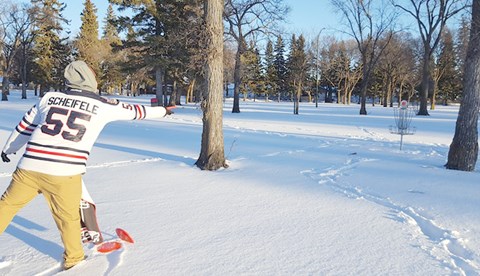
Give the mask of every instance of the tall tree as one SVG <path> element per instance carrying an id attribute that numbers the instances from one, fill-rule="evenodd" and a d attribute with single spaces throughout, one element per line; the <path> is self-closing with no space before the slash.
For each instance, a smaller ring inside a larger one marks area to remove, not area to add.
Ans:
<path id="1" fill-rule="evenodd" d="M 341 13 L 346 21 L 349 31 L 349 35 L 353 37 L 357 43 L 357 47 L 361 55 L 362 73 L 362 78 L 360 87 L 361 101 L 360 115 L 367 115 L 366 105 L 367 93 L 369 82 L 376 64 L 386 46 L 387 46 L 393 34 L 391 30 L 395 21 L 396 14 L 388 10 L 387 4 L 383 1 L 364 0 L 360 1 L 356 0 L 331 0 L 332 3 Z"/>
<path id="2" fill-rule="evenodd" d="M 291 45 L 290 50 L 289 57 L 287 62 L 287 66 L 289 74 L 289 81 L 292 88 L 294 108 L 294 114 L 297 115 L 299 114 L 299 105 L 300 99 L 302 95 L 304 83 L 306 82 L 307 67 L 307 63 L 305 49 L 305 40 L 302 34 L 297 40 L 295 35 L 292 35 Z"/>
<path id="3" fill-rule="evenodd" d="M 55 0 L 31 0 L 33 5 L 35 26 L 35 34 L 34 47 L 33 51 L 35 56 L 33 67 L 34 75 L 36 83 L 40 85 L 40 96 L 44 96 L 42 94 L 58 84 L 56 73 L 59 72 L 63 72 L 63 68 L 57 67 L 61 65 L 56 59 L 62 54 L 57 51 L 66 48 L 61 45 L 65 40 L 60 39 L 60 35 L 63 29 L 62 24 L 68 22 L 63 17 L 62 13 L 65 8 L 65 4 Z"/>
<path id="4" fill-rule="evenodd" d="M 102 83 L 103 87 L 100 89 L 104 90 L 108 93 L 112 93 L 114 88 L 121 86 L 122 80 L 122 76 L 119 64 L 122 56 L 122 53 L 116 49 L 120 48 L 122 43 L 115 25 L 114 24 L 117 18 L 114 12 L 112 4 L 110 4 L 107 9 L 107 13 L 105 18 L 102 38 L 100 42 L 101 46 L 104 50 L 102 59 L 103 61 L 100 66 Z"/>
<path id="5" fill-rule="evenodd" d="M 459 71 L 459 76 L 462 78 L 464 75 L 465 62 L 468 44 L 470 31 L 470 26 L 471 24 L 470 19 L 463 16 L 460 22 L 460 24 L 456 37 L 455 49 L 456 55 L 456 61 Z M 463 89 L 462 85 L 463 81 L 458 84 L 461 84 L 459 88 L 461 92 Z"/>
<path id="6" fill-rule="evenodd" d="M 206 33 L 208 37 L 207 53 L 206 74 L 207 88 L 204 93 L 201 106 L 203 111 L 203 129 L 200 156 L 196 162 L 196 166 L 203 170 L 216 170 L 220 168 L 227 167 L 224 154 L 223 123 L 223 92 L 222 88 L 223 84 L 223 26 L 222 15 L 224 7 L 223 0 L 207 0 L 205 6 Z"/>
<path id="7" fill-rule="evenodd" d="M 439 47 L 440 51 L 434 72 L 435 88 L 435 96 L 432 98 L 431 109 L 434 109 L 436 101 L 436 97 L 439 97 L 445 106 L 450 101 L 455 100 L 460 97 L 460 85 L 457 84 L 461 82 L 457 64 L 456 54 L 454 48 L 454 44 L 452 32 L 447 28 L 446 28 L 440 42 Z"/>
<path id="8" fill-rule="evenodd" d="M 18 64 L 18 74 L 20 78 L 22 85 L 22 99 L 27 99 L 27 89 L 29 78 L 28 72 L 32 62 L 32 52 L 34 37 L 34 16 L 30 5 L 25 4 L 24 8 L 26 9 L 25 20 L 25 30 L 20 37 L 20 50 L 18 54 L 16 59 Z"/>
<path id="9" fill-rule="evenodd" d="M 242 62 L 244 65 L 242 75 L 242 83 L 244 84 L 242 92 L 244 93 L 244 98 L 246 98 L 249 93 L 253 93 L 254 99 L 256 99 L 256 96 L 264 92 L 263 86 L 264 84 L 263 75 L 263 71 L 260 54 L 253 41 L 250 41 L 249 45 L 247 50 L 242 57 Z"/>
<path id="10" fill-rule="evenodd" d="M 418 59 L 416 55 L 415 46 L 415 41 L 409 33 L 401 33 L 397 36 L 397 43 L 399 43 L 399 50 L 401 53 L 398 57 L 397 69 L 395 71 L 397 75 L 397 93 L 398 107 L 404 98 L 410 101 L 411 96 L 413 96 L 415 92 L 415 88 L 419 82 L 418 65 Z"/>
<path id="11" fill-rule="evenodd" d="M 338 53 L 342 53 L 342 48 L 344 48 L 344 42 L 339 42 L 333 37 L 327 38 L 324 46 L 322 47 L 320 57 L 320 66 L 322 74 L 321 75 L 320 81 L 324 86 L 328 87 L 325 97 L 325 103 L 331 103 L 333 99 L 332 91 L 337 90 L 340 84 L 341 80 L 341 71 L 343 66 L 339 63 Z"/>
<path id="12" fill-rule="evenodd" d="M 266 96 L 266 100 L 268 101 L 270 96 L 273 96 L 276 92 L 278 88 L 277 85 L 276 73 L 275 66 L 275 58 L 273 44 L 271 40 L 268 40 L 266 47 L 265 54 L 265 78 Z"/>
<path id="13" fill-rule="evenodd" d="M 235 62 L 235 47 L 229 43 L 227 42 L 228 43 L 224 43 L 224 83 L 225 97 L 229 97 L 229 83 L 233 83 L 233 79 Z"/>
<path id="14" fill-rule="evenodd" d="M 473 0 L 472 11 L 472 18 L 469 44 L 465 64 L 464 88 L 463 95 L 456 124 L 455 134 L 449 149 L 448 158 L 446 168 L 450 169 L 466 171 L 474 171 L 478 155 L 478 122 L 480 103 L 480 1 Z"/>
<path id="15" fill-rule="evenodd" d="M 285 45 L 282 36 L 278 36 L 274 48 L 274 66 L 276 73 L 276 78 L 275 76 L 276 84 L 278 101 L 280 101 L 282 97 L 287 93 L 287 85 L 286 80 L 287 72 L 285 56 Z"/>
<path id="16" fill-rule="evenodd" d="M 397 1 L 391 0 L 394 5 L 414 18 L 417 24 L 423 46 L 422 67 L 422 76 L 420 96 L 420 107 L 417 115 L 421 115 L 428 116 L 429 114 L 427 109 L 428 99 L 430 88 L 432 56 L 439 43 L 442 34 L 448 20 L 465 8 L 465 0 L 404 0 L 408 3 L 403 4 Z"/>
<path id="17" fill-rule="evenodd" d="M 16 4 L 7 4 L 6 9 L 0 15 L 0 51 L 1 69 L 3 74 L 2 87 L 2 101 L 7 101 L 8 97 L 10 81 L 9 80 L 15 63 L 15 59 L 22 48 L 25 38 L 31 36 L 31 25 L 32 23 L 30 14 L 27 6 Z"/>
<path id="18" fill-rule="evenodd" d="M 224 17 L 226 21 L 226 33 L 232 37 L 237 43 L 237 50 L 235 63 L 234 84 L 234 100 L 232 113 L 240 113 L 239 98 L 242 75 L 242 68 L 241 57 L 247 50 L 248 46 L 246 42 L 249 37 L 259 33 L 264 33 L 272 31 L 277 23 L 281 22 L 289 11 L 288 7 L 283 4 L 283 0 L 226 0 L 225 3 Z"/>
<path id="19" fill-rule="evenodd" d="M 127 72 L 131 73 L 129 77 L 143 69 L 152 70 L 154 71 L 156 86 L 156 96 L 159 104 L 164 106 L 164 100 L 163 84 L 165 69 L 168 62 L 165 55 L 165 49 L 167 30 L 164 22 L 162 22 L 162 1 L 158 0 L 151 1 L 147 0 L 109 0 L 109 3 L 118 5 L 120 10 L 130 9 L 133 11 L 131 15 L 119 17 L 116 23 L 122 30 L 128 30 L 127 40 L 122 41 L 124 49 L 128 49 L 126 54 L 128 67 Z M 131 90 L 136 90 L 135 85 L 135 80 L 131 86 Z"/>
<path id="20" fill-rule="evenodd" d="M 54 44 L 54 48 L 53 49 L 55 54 L 54 63 L 54 70 L 52 74 L 53 78 L 53 87 L 56 91 L 65 89 L 64 73 L 64 69 L 66 68 L 68 64 L 72 62 L 74 58 L 73 55 L 73 51 L 74 47 L 72 42 L 67 38 L 69 37 L 65 37 L 60 39 L 58 43 Z"/>
<path id="21" fill-rule="evenodd" d="M 343 47 L 340 47 L 337 59 L 340 79 L 339 88 L 341 92 L 337 92 L 337 99 L 338 103 L 349 104 L 351 103 L 352 94 L 357 86 L 359 81 L 362 76 L 362 66 L 358 62 L 358 51 L 356 51 L 356 45 L 354 41 L 350 40 L 343 43 Z"/>
<path id="22" fill-rule="evenodd" d="M 102 51 L 105 47 L 101 47 L 99 36 L 99 26 L 96 14 L 97 10 L 94 4 L 89 0 L 85 0 L 84 4 L 84 8 L 81 14 L 81 24 L 80 31 L 74 43 L 77 49 L 78 60 L 79 59 L 84 61 L 90 66 L 97 76 L 101 77 L 100 65 L 102 57 Z"/>
<path id="23" fill-rule="evenodd" d="M 377 68 L 381 83 L 383 95 L 382 95 L 384 107 L 393 106 L 395 92 L 402 89 L 402 78 L 408 75 L 408 69 L 406 69 L 412 61 L 408 51 L 410 50 L 409 43 L 404 33 L 397 33 L 393 35 L 391 40 L 384 52 L 377 65 Z M 398 103 L 400 103 L 399 99 Z"/>
<path id="24" fill-rule="evenodd" d="M 131 51 L 130 58 L 136 58 L 129 63 L 137 65 L 135 70 L 139 70 L 145 68 L 154 72 L 155 80 L 156 96 L 158 101 L 162 106 L 166 101 L 166 97 L 164 97 L 164 84 L 165 76 L 172 65 L 174 66 L 181 62 L 192 53 L 191 49 L 198 49 L 197 52 L 202 53 L 199 49 L 198 43 L 203 42 L 200 29 L 202 26 L 199 22 L 197 11 L 201 4 L 201 0 L 186 0 L 182 1 L 172 0 L 109 0 L 110 3 L 117 4 L 121 10 L 130 9 L 134 12 L 129 16 L 123 16 L 119 17 L 117 22 L 120 27 L 130 31 L 131 39 L 123 40 L 123 47 Z"/>
<path id="25" fill-rule="evenodd" d="M 312 78 L 314 83 L 314 92 L 315 94 L 314 99 L 316 107 L 318 108 L 319 95 L 320 81 L 322 72 L 321 71 L 321 52 L 320 35 L 323 30 L 323 28 L 315 37 L 310 43 L 308 51 L 310 66 L 311 69 L 310 74 L 310 78 Z"/>
<path id="26" fill-rule="evenodd" d="M 338 41 L 334 38 L 332 38 L 327 40 L 321 52 L 320 66 L 322 73 L 322 83 L 337 91 L 337 103 L 350 104 L 352 94 L 361 76 L 361 67 L 354 63 L 355 60 L 358 60 L 356 48 L 356 44 L 352 41 Z M 332 96 L 330 92 L 326 97 L 326 102 L 332 102 Z"/>

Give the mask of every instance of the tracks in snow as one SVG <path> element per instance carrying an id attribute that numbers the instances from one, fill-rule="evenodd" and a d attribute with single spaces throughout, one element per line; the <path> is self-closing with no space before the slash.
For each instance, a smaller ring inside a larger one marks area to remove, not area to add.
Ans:
<path id="1" fill-rule="evenodd" d="M 57 274 L 63 271 L 62 265 L 63 264 L 59 263 L 50 268 L 46 269 L 45 270 L 40 272 L 34 275 L 37 276 L 52 276 Z"/>
<path id="2" fill-rule="evenodd" d="M 139 159 L 120 161 L 108 162 L 97 164 L 89 165 L 87 166 L 87 170 L 91 168 L 96 168 L 117 167 L 121 167 L 137 163 L 151 163 L 156 162 L 163 161 L 166 159 L 160 158 L 147 158 L 143 159 Z M 13 173 L 0 173 L 0 178 L 5 177 L 11 177 Z"/>
<path id="3" fill-rule="evenodd" d="M 480 265 L 474 262 L 474 253 L 468 249 L 464 240 L 460 237 L 458 232 L 444 228 L 436 224 L 434 220 L 428 218 L 422 215 L 413 208 L 409 206 L 403 206 L 394 202 L 389 198 L 376 195 L 363 191 L 361 188 L 346 184 L 342 184 L 339 179 L 350 171 L 356 168 L 361 164 L 367 162 L 375 162 L 375 159 L 360 158 L 350 157 L 342 166 L 328 168 L 320 172 L 313 170 L 303 171 L 302 174 L 323 184 L 327 185 L 335 191 L 343 194 L 350 198 L 359 199 L 363 199 L 382 206 L 389 209 L 391 214 L 398 220 L 408 224 L 410 228 L 420 243 L 420 247 L 437 260 L 454 272 L 463 275 L 480 275 Z M 422 237 L 426 238 L 429 242 L 425 242 Z"/>
<path id="4" fill-rule="evenodd" d="M 88 258 L 77 265 L 67 272 L 64 273 L 74 273 L 71 275 L 82 274 L 88 270 L 91 274 L 100 275 L 109 275 L 117 268 L 121 266 L 126 250 L 123 248 L 107 254 L 96 252 L 94 245 L 89 249 L 91 253 L 87 253 Z M 60 261 L 59 260 L 56 264 L 49 268 L 42 271 L 36 273 L 35 276 L 52 276 L 58 274 L 63 275 L 64 270 Z M 0 275 L 4 275 L 0 271 Z"/>

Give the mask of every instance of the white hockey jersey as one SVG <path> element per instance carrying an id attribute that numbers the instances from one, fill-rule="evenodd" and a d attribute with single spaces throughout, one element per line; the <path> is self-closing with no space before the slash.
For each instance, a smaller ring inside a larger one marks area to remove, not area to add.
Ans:
<path id="1" fill-rule="evenodd" d="M 167 110 L 162 107 L 153 107 L 141 105 L 135 105 L 114 101 L 110 101 L 91 92 L 71 90 L 66 92 L 47 92 L 24 116 L 22 120 L 12 132 L 3 149 L 6 154 L 15 153 L 26 144 L 25 152 L 18 164 L 19 168 L 48 174 L 61 176 L 81 174 L 86 171 L 86 163 L 93 145 L 101 131 L 107 123 L 119 120 L 139 120 L 147 118 L 160 118 L 165 116 Z"/>

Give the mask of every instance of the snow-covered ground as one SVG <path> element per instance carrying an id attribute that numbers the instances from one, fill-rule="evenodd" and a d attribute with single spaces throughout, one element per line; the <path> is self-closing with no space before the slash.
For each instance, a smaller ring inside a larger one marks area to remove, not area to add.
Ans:
<path id="1" fill-rule="evenodd" d="M 115 239 L 115 228 L 125 228 L 135 239 L 135 244 L 125 244 L 121 250 L 105 255 L 96 252 L 93 246 L 85 245 L 88 260 L 59 275 L 480 275 L 480 166 L 473 172 L 449 171 L 443 167 L 453 135 L 458 108 L 438 106 L 428 117 L 414 117 L 412 124 L 418 131 L 413 135 L 404 137 L 403 150 L 399 149 L 400 136 L 389 133 L 389 126 L 394 125 L 393 108 L 367 106 L 368 116 L 359 116 L 359 105 L 313 104 L 301 102 L 300 115 L 293 115 L 293 103 L 241 102 L 241 114 L 231 114 L 231 101 L 226 101 L 224 116 L 225 154 L 231 167 L 213 172 L 199 170 L 194 164 L 200 153 L 202 114 L 197 104 L 179 106 L 172 116 L 159 120 L 116 122 L 107 126 L 92 151 L 84 179 L 96 203 L 100 226 L 106 239 Z M 20 212 L 0 238 L 0 275 L 54 275 L 60 266 L 63 247 L 43 196 L 39 196 Z M 36 100 L 31 94 L 28 100 L 20 100 L 19 92 L 12 92 L 8 102 L 0 102 L 0 147 L 25 112 Z M 12 162 L 0 164 L 0 193 L 5 190 L 21 153 L 11 156 Z M 149 105 L 149 96 L 117 99 Z"/>

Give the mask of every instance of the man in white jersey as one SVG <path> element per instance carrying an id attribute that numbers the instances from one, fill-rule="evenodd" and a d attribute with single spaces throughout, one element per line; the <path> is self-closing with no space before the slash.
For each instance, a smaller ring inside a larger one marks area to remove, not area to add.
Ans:
<path id="1" fill-rule="evenodd" d="M 5 163 L 10 161 L 7 155 L 15 153 L 26 144 L 25 152 L 19 161 L 16 169 L 12 176 L 12 181 L 0 199 L 0 234 L 3 233 L 17 212 L 27 204 L 40 192 L 44 195 L 60 233 L 65 250 L 63 255 L 64 261 L 63 265 L 66 270 L 81 262 L 85 258 L 80 235 L 80 223 L 79 206 L 82 190 L 81 176 L 86 170 L 86 163 L 93 145 L 101 131 L 107 123 L 119 120 L 137 120 L 163 117 L 172 113 L 169 108 L 129 104 L 116 101 L 108 101 L 97 94 L 97 83 L 93 72 L 84 61 L 74 61 L 66 67 L 64 74 L 68 91 L 64 92 L 48 92 L 28 111 L 9 137 L 0 156 Z"/>

